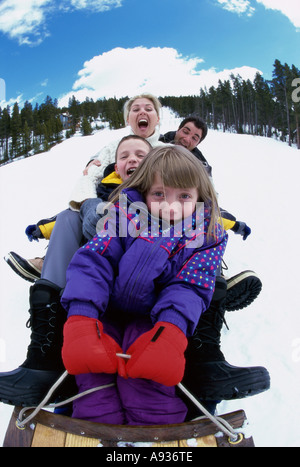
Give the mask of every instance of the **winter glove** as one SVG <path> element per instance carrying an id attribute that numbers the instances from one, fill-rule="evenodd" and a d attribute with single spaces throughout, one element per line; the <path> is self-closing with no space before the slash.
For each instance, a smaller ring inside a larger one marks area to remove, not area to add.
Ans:
<path id="1" fill-rule="evenodd" d="M 243 222 L 237 221 L 231 230 L 235 232 L 237 234 L 239 234 L 243 236 L 243 240 L 246 240 L 247 238 L 251 233 L 251 231 L 250 227 L 247 226 L 247 224 Z"/>
<path id="2" fill-rule="evenodd" d="M 30 242 L 35 241 L 39 241 L 39 238 L 44 238 L 44 237 L 39 228 L 36 224 L 32 225 L 28 225 L 26 229 L 25 228 L 25 232 Z"/>
<path id="3" fill-rule="evenodd" d="M 103 332 L 103 324 L 97 319 L 80 316 L 71 316 L 64 325 L 64 341 L 62 351 L 62 356 L 65 367 L 68 372 L 73 375 L 88 373 L 116 373 L 118 369 L 118 365 L 125 365 L 124 361 L 116 356 L 117 352 L 122 353 L 120 346 L 115 342 L 113 338 Z"/>
<path id="4" fill-rule="evenodd" d="M 149 379 L 167 386 L 173 386 L 177 384 L 182 380 L 184 372 L 185 364 L 184 352 L 187 346 L 187 340 L 185 334 L 176 326 L 170 323 L 161 321 L 157 323 L 151 330 L 141 335 L 128 349 L 126 353 L 132 356 L 126 365 L 127 376 L 133 378 L 142 378 Z"/>

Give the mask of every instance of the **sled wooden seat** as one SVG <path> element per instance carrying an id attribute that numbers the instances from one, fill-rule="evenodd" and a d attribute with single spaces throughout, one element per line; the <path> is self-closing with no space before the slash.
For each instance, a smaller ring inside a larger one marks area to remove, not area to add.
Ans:
<path id="1" fill-rule="evenodd" d="M 252 437 L 246 437 L 241 433 L 238 440 L 233 444 L 224 433 L 219 432 L 215 424 L 207 418 L 195 421 L 174 425 L 146 426 L 131 426 L 100 424 L 77 419 L 42 410 L 23 428 L 19 428 L 17 422 L 21 408 L 15 407 L 5 436 L 3 447 L 115 447 L 134 446 L 137 442 L 138 446 L 155 448 L 178 447 L 255 447 Z M 242 428 L 247 420 L 243 410 L 222 415 L 222 419 L 227 421 L 234 429 Z M 33 411 L 28 410 L 28 414 Z"/>

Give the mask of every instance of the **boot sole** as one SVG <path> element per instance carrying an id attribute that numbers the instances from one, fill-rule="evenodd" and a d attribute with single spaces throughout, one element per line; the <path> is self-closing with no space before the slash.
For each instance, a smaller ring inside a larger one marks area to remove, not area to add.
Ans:
<path id="1" fill-rule="evenodd" d="M 8 265 L 12 268 L 14 272 L 24 279 L 32 283 L 33 283 L 40 278 L 40 272 L 36 271 L 36 273 L 33 264 L 32 267 L 29 263 L 25 263 L 24 266 L 18 262 L 16 258 L 10 253 L 8 255 L 4 257 L 4 258 Z M 32 273 L 24 267 L 26 266 L 31 269 L 32 269 Z"/>
<path id="2" fill-rule="evenodd" d="M 241 373 L 242 368 L 234 367 L 228 364 L 226 370 L 219 373 L 217 377 L 214 377 L 210 370 L 210 367 L 215 366 L 215 363 L 210 363 L 205 366 L 203 378 L 199 377 L 190 384 L 186 381 L 186 386 L 197 398 L 201 400 L 214 400 L 216 401 L 241 399 L 262 393 L 270 389 L 270 376 L 267 370 L 262 367 L 254 367 L 244 368 L 244 371 Z M 232 375 L 232 370 L 236 370 L 240 374 L 236 376 Z M 197 368 L 197 373 L 200 374 L 201 368 Z M 207 372 L 207 377 L 205 377 L 205 372 Z M 185 384 L 184 379 L 182 384 Z"/>
<path id="3" fill-rule="evenodd" d="M 25 407 L 39 405 L 48 392 L 61 375 L 62 373 L 50 371 L 28 370 L 28 376 L 19 376 L 20 368 L 8 373 L 0 373 L 0 402 L 10 405 Z M 63 383 L 53 394 L 48 402 L 54 402 L 59 396 L 74 395 L 75 385 L 74 387 L 72 380 L 70 380 Z M 69 392 L 69 388 L 73 389 Z"/>
<path id="4" fill-rule="evenodd" d="M 225 308 L 228 311 L 235 311 L 240 310 L 250 305 L 257 297 L 260 293 L 262 289 L 262 283 L 255 272 L 251 271 L 244 271 L 244 272 L 233 277 L 227 281 L 227 292 Z"/>

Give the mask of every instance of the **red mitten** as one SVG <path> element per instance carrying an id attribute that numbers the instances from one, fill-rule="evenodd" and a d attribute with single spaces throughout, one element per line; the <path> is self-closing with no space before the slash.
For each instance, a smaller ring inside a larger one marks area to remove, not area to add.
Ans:
<path id="1" fill-rule="evenodd" d="M 132 356 L 126 365 L 127 376 L 134 378 L 142 378 L 149 379 L 167 386 L 172 386 L 177 384 L 182 380 L 184 372 L 185 364 L 184 352 L 187 346 L 187 339 L 183 332 L 176 326 L 167 322 L 157 322 L 153 329 L 141 335 L 129 348 L 126 353 Z"/>
<path id="2" fill-rule="evenodd" d="M 103 325 L 99 320 L 81 316 L 72 316 L 66 322 L 64 328 L 64 339 L 62 351 L 63 362 L 68 373 L 75 375 L 86 373 L 116 373 L 118 369 L 118 363 L 122 364 L 122 360 L 116 356 L 116 352 L 122 352 L 121 347 L 117 344 L 113 338 L 103 332 Z"/>

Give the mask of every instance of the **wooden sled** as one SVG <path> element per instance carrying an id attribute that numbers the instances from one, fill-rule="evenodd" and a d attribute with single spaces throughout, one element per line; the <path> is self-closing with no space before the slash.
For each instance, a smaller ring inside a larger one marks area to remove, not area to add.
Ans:
<path id="1" fill-rule="evenodd" d="M 26 426 L 20 426 L 19 417 L 21 408 L 15 407 L 6 434 L 3 447 L 131 447 L 149 447 L 153 448 L 178 447 L 254 447 L 253 437 L 247 437 L 243 432 L 246 422 L 246 417 L 244 411 L 238 411 L 221 416 L 236 432 L 237 439 L 231 440 L 224 432 L 220 432 L 217 426 L 208 418 L 204 417 L 198 420 L 176 425 L 146 426 L 128 426 L 100 424 L 72 418 L 67 416 L 52 413 L 43 409 L 38 412 Z M 31 408 L 27 413 L 34 412 Z"/>

